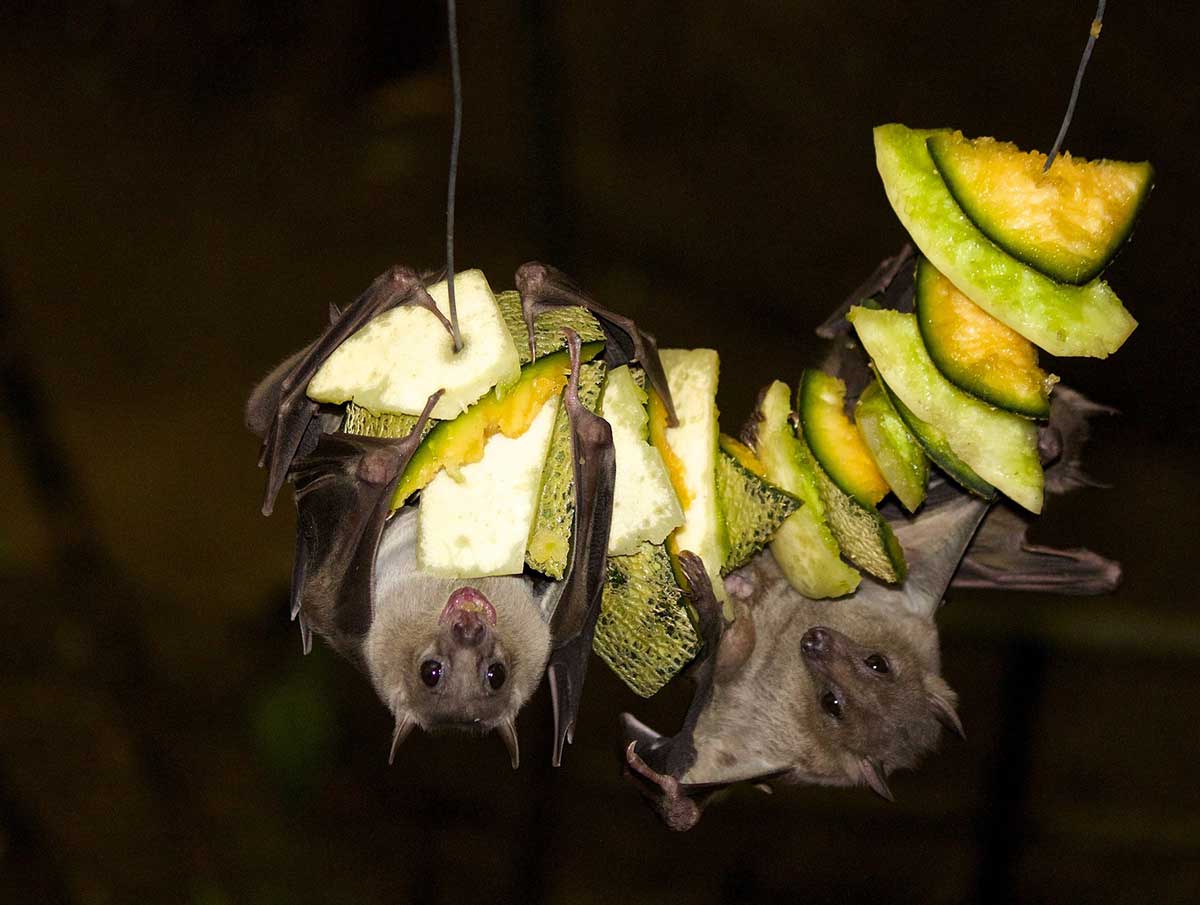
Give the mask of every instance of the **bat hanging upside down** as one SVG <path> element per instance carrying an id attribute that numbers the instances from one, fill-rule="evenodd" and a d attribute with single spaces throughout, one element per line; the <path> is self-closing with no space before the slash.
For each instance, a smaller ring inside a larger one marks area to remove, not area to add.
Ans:
<path id="1" fill-rule="evenodd" d="M 285 480 L 293 484 L 298 513 L 291 604 L 307 652 L 314 632 L 364 672 L 395 718 L 391 757 L 414 726 L 500 733 L 518 766 L 517 714 L 546 673 L 554 702 L 554 765 L 573 734 L 605 578 L 615 467 L 611 429 L 578 400 L 579 340 L 570 335 L 571 373 L 564 399 L 571 425 L 576 498 L 568 571 L 560 582 L 532 573 L 460 580 L 425 574 L 416 561 L 416 509 L 410 506 L 388 517 L 392 491 L 414 453 L 439 393 L 431 396 L 410 435 L 393 441 L 343 433 L 341 407 L 318 404 L 304 394 L 311 377 L 338 346 L 377 315 L 402 304 L 425 307 L 451 328 L 425 289 L 437 277 L 398 266 L 381 275 L 344 313 L 331 308 L 331 324 L 320 338 L 282 363 L 252 392 L 246 424 L 264 440 L 260 464 L 269 469 L 263 511 L 268 515 Z M 890 799 L 885 777 L 894 769 L 910 767 L 936 746 L 943 725 L 961 733 L 953 692 L 941 677 L 934 613 L 950 584 L 1095 594 L 1112 588 L 1120 576 L 1117 565 L 1082 549 L 1066 552 L 1028 545 L 1022 517 L 937 481 L 917 517 L 886 511 L 909 558 L 909 576 L 899 588 L 867 580 L 848 600 L 811 601 L 789 587 L 767 550 L 726 580 L 737 616 L 728 626 L 700 561 L 686 551 L 680 556 L 705 648 L 689 669 L 698 686 L 679 733 L 664 737 L 625 714 L 626 771 L 673 829 L 692 827 L 714 792 L 737 782 L 784 781 L 867 786 Z M 545 265 L 530 262 L 517 270 L 516 281 L 532 351 L 534 318 L 545 308 L 571 304 L 588 308 L 604 330 L 607 365 L 640 364 L 675 424 L 675 413 L 653 336 L 593 302 L 568 277 Z M 1090 415 L 1105 410 L 1060 386 L 1041 439 L 1048 491 L 1062 492 L 1088 483 L 1077 466 Z M 860 386 L 867 362 L 844 336 L 845 323 L 836 315 L 822 328 L 836 349 L 825 370 Z M 903 306 L 912 293 L 901 270 L 912 254 L 907 250 L 882 265 L 851 301 L 879 293 Z"/>

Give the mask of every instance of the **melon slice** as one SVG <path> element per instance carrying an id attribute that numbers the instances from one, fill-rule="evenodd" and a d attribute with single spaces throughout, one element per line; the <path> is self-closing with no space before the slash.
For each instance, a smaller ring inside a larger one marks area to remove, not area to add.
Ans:
<path id="1" fill-rule="evenodd" d="M 660 545 L 670 533 L 684 523 L 683 511 L 673 488 L 660 452 L 648 443 L 648 419 L 645 407 L 647 397 L 645 391 L 637 386 L 628 367 L 620 367 L 609 372 L 602 394 L 601 413 L 612 429 L 616 464 L 614 500 L 608 551 L 610 555 L 632 555 L 644 541 Z"/>
<path id="2" fill-rule="evenodd" d="M 495 386 L 506 387 L 518 378 L 521 361 L 498 304 L 481 270 L 470 270 L 455 275 L 456 304 L 464 348 L 455 354 L 449 333 L 433 313 L 417 306 L 396 307 L 376 317 L 350 337 L 330 355 L 308 385 L 307 395 L 318 402 L 339 403 L 351 401 L 375 413 L 420 414 L 429 396 L 439 389 L 446 390 L 432 411 L 432 417 L 441 421 L 454 418 Z M 429 287 L 429 294 L 443 314 L 449 315 L 448 284 L 444 281 Z"/>
<path id="3" fill-rule="evenodd" d="M 481 459 L 458 469 L 456 473 L 442 471 L 424 488 L 419 509 L 417 552 L 419 566 L 432 574 L 466 577 L 522 573 L 545 461 L 560 399 L 557 395 L 545 403 L 526 431 L 514 439 L 497 433 L 488 440 Z"/>

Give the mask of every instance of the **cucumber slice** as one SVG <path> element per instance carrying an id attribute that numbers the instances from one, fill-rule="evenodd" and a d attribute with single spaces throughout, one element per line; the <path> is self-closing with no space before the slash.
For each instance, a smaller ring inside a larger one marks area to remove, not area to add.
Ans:
<path id="1" fill-rule="evenodd" d="M 462 466 L 455 475 L 443 470 L 424 488 L 418 517 L 417 557 L 419 567 L 432 574 L 462 577 L 513 574 L 523 571 L 526 549 L 559 400 L 556 396 L 546 401 L 526 431 L 514 439 L 503 436 L 491 437 L 479 461 Z"/>
<path id="2" fill-rule="evenodd" d="M 556 580 L 564 578 L 569 555 L 575 508 L 574 475 L 570 421 L 565 406 L 559 405 L 543 472 L 534 521 L 529 537 L 525 560 L 530 567 Z M 606 366 L 601 362 L 582 363 L 580 370 L 579 395 L 581 403 L 590 410 L 596 411 Z"/>
<path id="3" fill-rule="evenodd" d="M 1088 161 L 1065 152 L 1057 157 L 1048 172 L 1042 172 L 1047 156 L 1037 151 L 1023 152 L 1016 145 L 991 138 L 966 139 L 961 132 L 932 135 L 927 142 L 933 160 L 955 200 L 980 231 L 1009 254 L 1055 280 L 1082 286 L 1101 274 L 1128 238 L 1153 185 L 1153 167 L 1147 162 L 1135 163 L 1105 160 Z"/>
<path id="4" fill-rule="evenodd" d="M 888 492 L 889 487 L 860 435 L 845 413 L 845 385 L 843 381 L 818 370 L 808 369 L 802 373 L 798 394 L 798 414 L 804 439 L 817 462 L 838 487 L 865 507 L 873 508 Z"/>
<path id="5" fill-rule="evenodd" d="M 429 396 L 441 388 L 444 392 L 431 413 L 438 420 L 453 419 L 494 387 L 510 385 L 519 376 L 519 354 L 483 272 L 472 269 L 455 275 L 456 304 L 464 346 L 457 354 L 445 326 L 428 310 L 415 306 L 395 307 L 377 316 L 343 342 L 320 367 L 305 390 L 316 401 L 334 403 L 353 401 L 377 413 L 390 412 L 420 415 Z M 448 286 L 444 280 L 427 290 L 440 311 L 448 315 Z"/>
<path id="6" fill-rule="evenodd" d="M 610 372 L 603 388 L 601 413 L 612 429 L 616 466 L 613 507 L 608 550 L 609 555 L 628 555 L 637 550 L 643 541 L 661 545 L 669 534 L 684 523 L 683 511 L 673 488 L 660 452 L 648 442 L 648 422 L 645 391 L 637 386 L 628 367 L 620 367 Z"/>
<path id="7" fill-rule="evenodd" d="M 737 444 L 735 440 L 721 434 L 716 475 L 718 496 L 729 539 L 729 551 L 721 572 L 725 575 L 743 566 L 769 543 L 784 520 L 802 505 L 799 499 L 772 484 L 727 451 L 727 442 Z"/>
<path id="8" fill-rule="evenodd" d="M 814 460 L 814 473 L 829 525 L 843 554 L 856 565 L 882 581 L 896 583 L 903 581 L 907 570 L 904 553 L 891 528 L 873 505 L 864 505 L 842 490 L 818 462 Z"/>
<path id="9" fill-rule="evenodd" d="M 928 478 L 928 459 L 918 441 L 906 427 L 878 382 L 874 380 L 860 396 L 855 407 L 856 426 L 890 488 L 909 512 L 914 512 L 924 500 Z"/>
<path id="10" fill-rule="evenodd" d="M 1041 512 L 1043 489 L 1043 475 L 1038 454 L 1036 426 L 1027 419 L 994 408 L 960 390 L 943 377 L 929 357 L 920 336 L 915 316 L 888 310 L 874 310 L 855 305 L 847 314 L 883 382 L 918 418 L 940 431 L 952 451 L 983 479 L 1032 512 Z"/>
<path id="11" fill-rule="evenodd" d="M 755 452 L 766 467 L 769 480 L 802 500 L 803 505 L 780 525 L 771 544 L 771 551 L 791 585 L 808 598 L 839 597 L 854 591 L 862 579 L 857 571 L 841 560 L 839 547 L 825 520 L 824 509 L 815 473 L 816 464 L 793 431 L 789 420 L 791 415 L 790 392 L 786 384 L 776 380 L 763 392 L 758 405 L 755 444 Z"/>
<path id="12" fill-rule="evenodd" d="M 961 389 L 992 404 L 1028 417 L 1043 419 L 1049 417 L 1051 389 L 1059 379 L 1039 368 L 1037 351 L 1033 344 L 974 304 L 927 260 L 918 260 L 915 282 L 915 311 L 923 340 L 931 358 L 945 377 Z"/>
<path id="13" fill-rule="evenodd" d="M 547 309 L 536 316 L 534 326 L 534 335 L 538 359 L 565 348 L 566 342 L 562 329 L 569 327 L 578 334 L 582 343 L 603 342 L 606 338 L 596 318 L 585 308 L 577 306 L 561 306 Z M 525 323 L 519 293 L 510 289 L 495 297 L 506 327 L 515 345 L 522 367 L 530 362 L 528 335 Z"/>
<path id="14" fill-rule="evenodd" d="M 715 351 L 707 349 L 663 349 L 660 356 L 678 419 L 678 427 L 666 427 L 665 409 L 655 393 L 651 392 L 651 439 L 662 455 L 683 510 L 684 522 L 668 539 L 668 550 L 674 555 L 687 550 L 700 557 L 710 578 L 717 598 L 723 602 L 727 598 L 720 572 L 728 553 L 728 540 L 718 501 L 716 485 L 716 462 L 718 446 L 718 413 L 715 401 L 720 359 Z"/>
<path id="15" fill-rule="evenodd" d="M 632 554 L 608 557 L 607 576 L 593 640 L 593 649 L 633 691 L 648 698 L 658 691 L 700 652 L 701 643 L 673 575 L 671 558 L 663 546 L 644 543 Z"/>
<path id="16" fill-rule="evenodd" d="M 894 410 L 907 428 L 923 447 L 928 457 L 964 489 L 988 501 L 994 500 L 997 496 L 996 488 L 983 479 L 954 453 L 944 433 L 916 416 L 880 379 L 880 385 Z"/>
<path id="17" fill-rule="evenodd" d="M 939 132 L 889 124 L 874 129 L 877 166 L 892 207 L 920 250 L 973 302 L 1035 344 L 1054 355 L 1105 357 L 1118 349 L 1137 325 L 1108 285 L 1099 280 L 1080 287 L 1060 284 L 1014 259 L 986 238 L 960 209 L 931 159 L 925 140 Z"/>
<path id="18" fill-rule="evenodd" d="M 569 355 L 565 350 L 541 358 L 521 370 L 517 381 L 502 394 L 489 393 L 456 418 L 438 423 L 423 440 L 398 481 L 391 503 L 392 510 L 400 508 L 411 495 L 424 487 L 443 469 L 455 472 L 460 466 L 479 461 L 483 455 L 488 438 L 499 432 L 511 440 L 524 432 L 547 400 L 558 395 L 566 384 L 570 368 Z M 581 359 L 586 362 L 603 350 L 603 343 L 586 343 L 581 350 Z"/>

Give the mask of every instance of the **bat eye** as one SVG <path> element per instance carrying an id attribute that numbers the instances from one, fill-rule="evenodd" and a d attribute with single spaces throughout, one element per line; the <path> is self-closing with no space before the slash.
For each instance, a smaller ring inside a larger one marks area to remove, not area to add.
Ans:
<path id="1" fill-rule="evenodd" d="M 438 661 L 430 659 L 423 662 L 420 667 L 420 676 L 423 683 L 427 686 L 431 688 L 435 687 L 439 682 L 442 676 L 442 664 Z"/>
<path id="2" fill-rule="evenodd" d="M 890 672 L 890 667 L 888 661 L 881 654 L 872 654 L 863 661 L 873 671 L 877 673 L 886 674 Z"/>
<path id="3" fill-rule="evenodd" d="M 830 691 L 822 695 L 820 702 L 822 707 L 825 712 L 834 717 L 840 719 L 843 712 L 842 704 L 835 693 Z"/>
<path id="4" fill-rule="evenodd" d="M 490 665 L 487 670 L 486 674 L 486 678 L 489 685 L 493 690 L 499 690 L 505 683 L 507 674 L 506 669 L 502 663 L 497 662 Z"/>

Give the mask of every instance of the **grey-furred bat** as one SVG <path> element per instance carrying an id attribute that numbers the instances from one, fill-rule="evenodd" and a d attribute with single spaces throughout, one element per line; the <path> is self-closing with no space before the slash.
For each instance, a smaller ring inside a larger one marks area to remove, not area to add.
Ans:
<path id="1" fill-rule="evenodd" d="M 246 424 L 264 440 L 259 464 L 269 470 L 263 512 L 268 515 L 285 480 L 293 484 L 298 515 L 291 593 L 292 618 L 298 620 L 306 653 L 314 633 L 365 672 L 396 720 L 390 757 L 414 726 L 500 732 L 516 768 L 519 758 L 515 716 L 545 674 L 549 675 L 555 722 L 553 762 L 560 763 L 565 743 L 572 739 L 603 587 L 615 467 L 610 427 L 578 401 L 579 339 L 570 332 L 571 373 L 564 396 L 573 444 L 575 507 L 568 572 L 562 581 L 550 582 L 530 574 L 463 579 L 426 575 L 415 561 L 416 510 L 411 507 L 389 516 L 391 494 L 421 439 L 436 393 L 408 437 L 382 440 L 340 432 L 343 408 L 315 403 L 304 394 L 309 382 L 334 349 L 371 319 L 398 305 L 417 305 L 433 312 L 450 333 L 450 326 L 425 289 L 432 276 L 395 266 L 378 278 L 345 312 L 331 307 L 330 325 L 320 338 L 279 365 L 253 392 L 246 408 Z M 593 312 L 605 333 L 605 357 L 611 366 L 639 362 L 666 400 L 670 399 L 653 339 L 630 321 L 601 308 L 558 271 L 533 261 L 517 270 L 516 280 L 527 324 L 545 307 L 579 304 Z"/>
<path id="2" fill-rule="evenodd" d="M 914 766 L 937 746 L 944 726 L 962 735 L 955 694 L 941 676 L 935 612 L 950 586 L 1090 594 L 1110 592 L 1120 580 L 1120 565 L 1084 549 L 1059 550 L 1027 542 L 1028 519 L 1003 504 L 992 504 L 935 477 L 921 511 L 911 518 L 892 505 L 883 508 L 907 556 L 909 575 L 900 587 L 881 584 L 866 576 L 856 593 L 839 600 L 812 600 L 793 590 L 767 550 L 725 580 L 737 614 L 727 626 L 702 568 L 685 565 L 706 648 L 690 671 L 697 687 L 680 729 L 673 736 L 660 735 L 629 714 L 622 715 L 625 744 L 625 772 L 671 829 L 691 829 L 715 794 L 736 783 L 795 783 L 865 785 L 889 800 L 888 773 Z M 1059 385 L 1054 393 L 1049 421 L 1038 432 L 1048 494 L 1060 494 L 1092 483 L 1079 468 L 1090 416 L 1110 411 Z M 835 344 L 824 369 L 843 378 L 855 394 L 870 376 L 864 355 L 846 334 L 845 306 L 822 327 Z M 908 249 L 883 264 L 852 299 L 876 296 L 901 308 L 912 295 L 902 269 L 912 255 Z"/>

